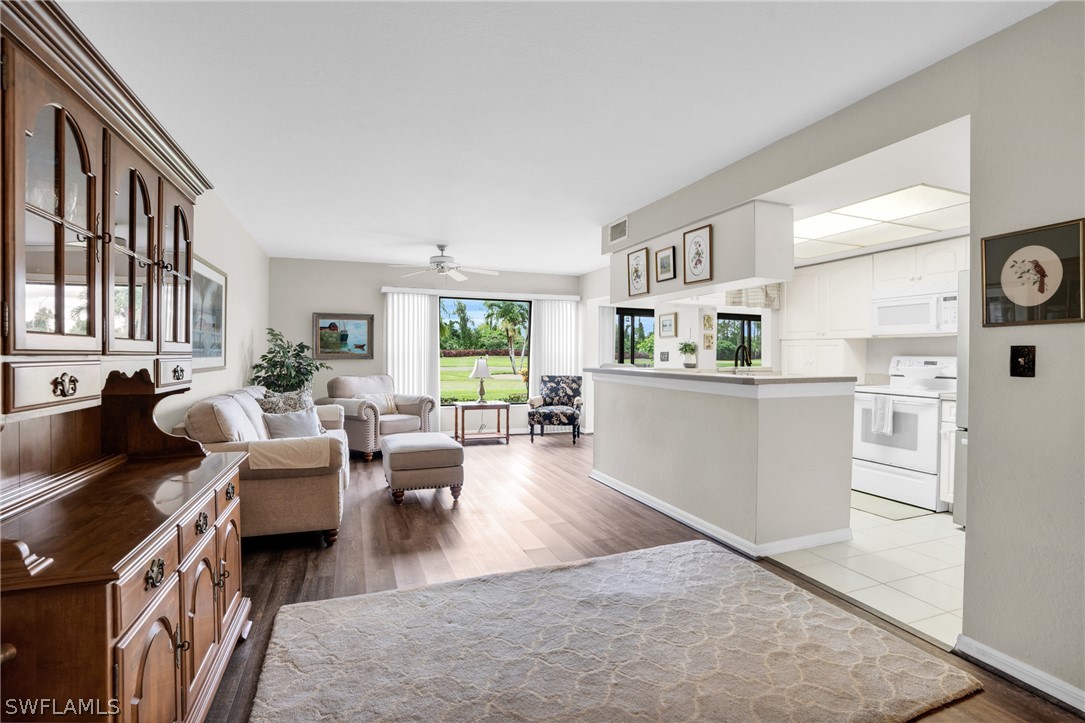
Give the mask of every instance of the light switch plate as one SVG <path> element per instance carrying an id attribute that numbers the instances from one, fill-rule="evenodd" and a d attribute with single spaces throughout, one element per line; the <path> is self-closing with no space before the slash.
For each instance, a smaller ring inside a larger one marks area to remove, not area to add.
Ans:
<path id="1" fill-rule="evenodd" d="M 669 352 L 665 351 L 661 351 L 660 354 L 660 361 L 663 362 L 668 362 L 669 360 Z"/>
<path id="2" fill-rule="evenodd" d="M 1010 363 L 1010 376 L 1015 377 L 1035 377 L 1036 346 L 1032 345 L 1025 346 L 1011 346 Z"/>

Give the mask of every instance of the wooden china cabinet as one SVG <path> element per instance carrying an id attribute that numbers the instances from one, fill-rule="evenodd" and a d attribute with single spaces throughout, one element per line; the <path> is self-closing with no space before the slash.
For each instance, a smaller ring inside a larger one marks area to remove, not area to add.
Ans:
<path id="1" fill-rule="evenodd" d="M 3 692 L 2 720 L 202 721 L 235 646 L 247 633 L 252 602 L 243 595 L 240 536 L 242 494 L 238 474 L 244 453 L 207 454 L 197 443 L 161 432 L 154 422 L 154 408 L 163 397 L 187 391 L 191 383 L 191 272 L 194 249 L 194 201 L 211 184 L 54 2 L 3 2 L 0 83 L 3 107 L 0 302 L 0 684 Z"/>

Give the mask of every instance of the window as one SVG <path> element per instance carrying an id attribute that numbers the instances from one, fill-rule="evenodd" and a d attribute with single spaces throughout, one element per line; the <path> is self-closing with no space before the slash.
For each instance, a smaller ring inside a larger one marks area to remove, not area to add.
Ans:
<path id="1" fill-rule="evenodd" d="M 617 308 L 616 315 L 615 351 L 614 359 L 617 363 L 648 367 L 654 366 L 654 328 L 655 320 L 654 311 L 649 309 Z"/>
<path id="2" fill-rule="evenodd" d="M 486 358 L 491 378 L 485 380 L 486 399 L 514 403 L 527 403 L 528 385 L 531 302 L 466 298 L 442 297 L 440 301 L 440 399 L 442 405 L 477 399 L 479 382 L 469 377 L 478 358 Z"/>
<path id="3" fill-rule="evenodd" d="M 735 363 L 736 353 L 741 345 L 745 345 L 749 352 L 753 366 L 762 366 L 762 320 L 760 314 L 717 313 L 716 367 L 733 367 Z"/>

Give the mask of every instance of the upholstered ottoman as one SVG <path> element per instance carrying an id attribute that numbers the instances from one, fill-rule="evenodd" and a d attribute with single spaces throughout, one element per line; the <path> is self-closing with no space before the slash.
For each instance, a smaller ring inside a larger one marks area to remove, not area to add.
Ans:
<path id="1" fill-rule="evenodd" d="M 405 491 L 410 490 L 449 487 L 454 500 L 460 496 L 464 480 L 463 465 L 463 448 L 458 442 L 444 434 L 431 432 L 397 434 L 383 437 L 380 444 L 384 473 L 395 503 L 401 505 Z"/>

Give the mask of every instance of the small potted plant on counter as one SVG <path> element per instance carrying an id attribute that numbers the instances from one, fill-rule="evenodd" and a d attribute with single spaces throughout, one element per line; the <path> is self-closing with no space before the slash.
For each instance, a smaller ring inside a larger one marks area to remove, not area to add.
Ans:
<path id="1" fill-rule="evenodd" d="M 696 368 L 696 363 L 697 345 L 691 341 L 680 342 L 678 349 L 679 353 L 683 355 L 683 366 L 686 368 Z"/>

